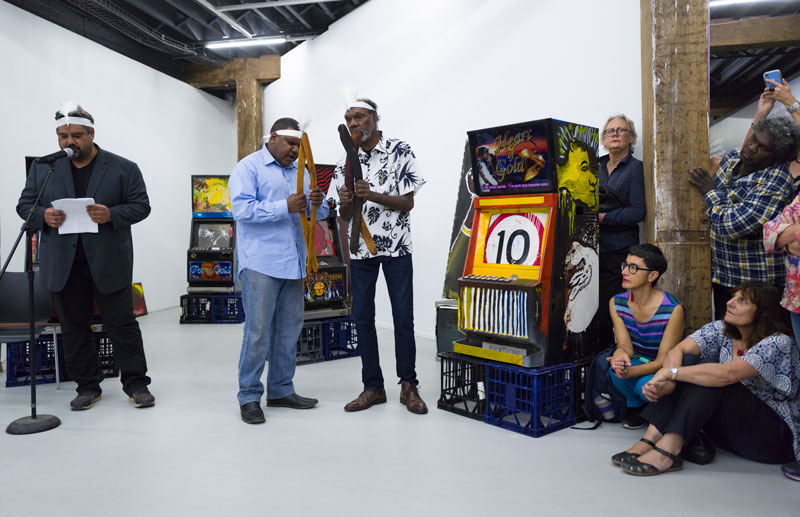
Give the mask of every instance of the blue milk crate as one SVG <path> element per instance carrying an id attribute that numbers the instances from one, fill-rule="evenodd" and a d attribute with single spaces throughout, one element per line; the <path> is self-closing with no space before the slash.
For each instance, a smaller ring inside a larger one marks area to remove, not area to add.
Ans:
<path id="1" fill-rule="evenodd" d="M 228 295 L 216 295 L 211 297 L 211 323 L 240 323 L 244 321 L 245 317 L 241 292 Z"/>
<path id="2" fill-rule="evenodd" d="M 296 364 L 303 364 L 319 362 L 324 360 L 323 339 L 323 324 L 322 320 L 313 320 L 311 321 L 306 321 L 303 326 L 297 343 Z"/>
<path id="3" fill-rule="evenodd" d="M 487 363 L 487 401 L 484 422 L 530 436 L 539 437 L 570 426 L 576 422 L 574 403 L 575 387 L 575 365 L 567 363 L 550 367 L 531 369 L 496 363 Z"/>
<path id="4" fill-rule="evenodd" d="M 339 318 L 331 318 L 323 321 L 324 360 L 331 360 L 359 356 L 355 323 L 353 315 Z"/>
<path id="5" fill-rule="evenodd" d="M 31 358 L 29 341 L 7 343 L 7 360 L 6 387 L 10 387 L 30 385 L 31 379 Z M 53 335 L 48 333 L 40 336 L 37 340 L 36 380 L 37 384 L 55 383 L 56 379 L 56 370 L 55 347 Z M 61 346 L 61 336 L 58 336 L 58 345 Z M 61 369 L 62 375 L 65 370 Z"/>

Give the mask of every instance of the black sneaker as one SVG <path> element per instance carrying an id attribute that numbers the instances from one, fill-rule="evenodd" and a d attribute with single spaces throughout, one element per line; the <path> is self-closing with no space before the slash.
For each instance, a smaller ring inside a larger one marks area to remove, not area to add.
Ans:
<path id="1" fill-rule="evenodd" d="M 133 402 L 135 408 L 139 408 L 152 407 L 155 403 L 155 398 L 150 392 L 147 387 L 138 387 L 133 390 L 132 394 L 129 394 L 129 401 Z"/>
<path id="2" fill-rule="evenodd" d="M 71 410 L 76 411 L 87 410 L 93 407 L 94 403 L 102 399 L 101 392 L 87 391 L 79 392 L 77 396 L 70 402 L 70 406 Z"/>
<path id="3" fill-rule="evenodd" d="M 631 430 L 635 430 L 643 428 L 647 425 L 647 421 L 639 415 L 632 415 L 622 420 L 622 427 Z"/>

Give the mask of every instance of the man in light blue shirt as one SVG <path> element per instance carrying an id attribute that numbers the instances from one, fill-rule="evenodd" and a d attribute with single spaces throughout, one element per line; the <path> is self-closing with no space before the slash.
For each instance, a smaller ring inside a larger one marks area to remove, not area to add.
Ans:
<path id="1" fill-rule="evenodd" d="M 296 120 L 282 117 L 273 124 L 267 141 L 261 150 L 247 156 L 237 164 L 229 180 L 229 188 L 233 213 L 237 228 L 238 275 L 242 286 L 243 303 L 246 316 L 239 365 L 239 391 L 237 396 L 243 421 L 250 424 L 264 423 L 265 419 L 260 403 L 265 388 L 260 379 L 267 360 L 269 364 L 267 379 L 267 407 L 312 408 L 319 401 L 297 395 L 292 382 L 296 364 L 296 344 L 303 325 L 304 299 L 303 294 L 306 269 L 306 248 L 300 217 L 308 217 L 311 205 L 318 207 L 317 219 L 327 218 L 329 209 L 319 188 L 309 189 L 310 179 L 306 171 L 304 179 L 304 194 L 296 194 L 297 160 L 302 133 Z"/>

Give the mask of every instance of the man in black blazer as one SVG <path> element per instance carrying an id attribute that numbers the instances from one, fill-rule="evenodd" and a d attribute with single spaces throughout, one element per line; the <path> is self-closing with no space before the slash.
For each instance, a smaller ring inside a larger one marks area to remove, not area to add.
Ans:
<path id="1" fill-rule="evenodd" d="M 59 148 L 72 150 L 71 158 L 59 158 L 38 204 L 33 204 L 48 172 L 48 164 L 33 163 L 17 206 L 17 212 L 24 220 L 33 209 L 31 227 L 43 230 L 40 245 L 40 273 L 52 295 L 62 330 L 67 371 L 76 382 L 78 394 L 70 404 L 72 410 L 89 410 L 101 397 L 100 383 L 103 377 L 91 328 L 95 299 L 100 309 L 104 326 L 111 339 L 124 390 L 136 408 L 153 406 L 156 400 L 146 387 L 150 384 L 139 324 L 133 316 L 132 291 L 133 246 L 130 227 L 150 214 L 149 201 L 141 172 L 135 163 L 100 148 L 94 144 L 94 121 L 92 116 L 76 104 L 68 104 L 55 114 Z M 94 198 L 94 203 L 86 208 L 90 219 L 98 225 L 96 233 L 60 233 L 59 229 L 66 220 L 65 212 L 52 208 L 51 202 L 66 198 Z"/>

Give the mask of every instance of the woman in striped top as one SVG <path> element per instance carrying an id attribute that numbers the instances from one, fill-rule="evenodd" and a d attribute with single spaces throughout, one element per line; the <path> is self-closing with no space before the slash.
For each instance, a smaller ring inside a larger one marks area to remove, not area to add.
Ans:
<path id="1" fill-rule="evenodd" d="M 623 427 L 634 429 L 642 428 L 646 423 L 637 414 L 636 408 L 641 408 L 648 403 L 641 389 L 661 367 L 669 351 L 684 337 L 684 308 L 674 295 L 658 289 L 654 286 L 667 268 L 667 261 L 660 249 L 652 244 L 641 244 L 630 248 L 625 262 L 621 263 L 622 275 L 622 286 L 626 291 L 617 295 L 610 300 L 609 307 L 616 340 L 616 349 L 610 359 L 609 376 L 615 388 L 625 396 L 630 417 L 623 421 Z"/>

